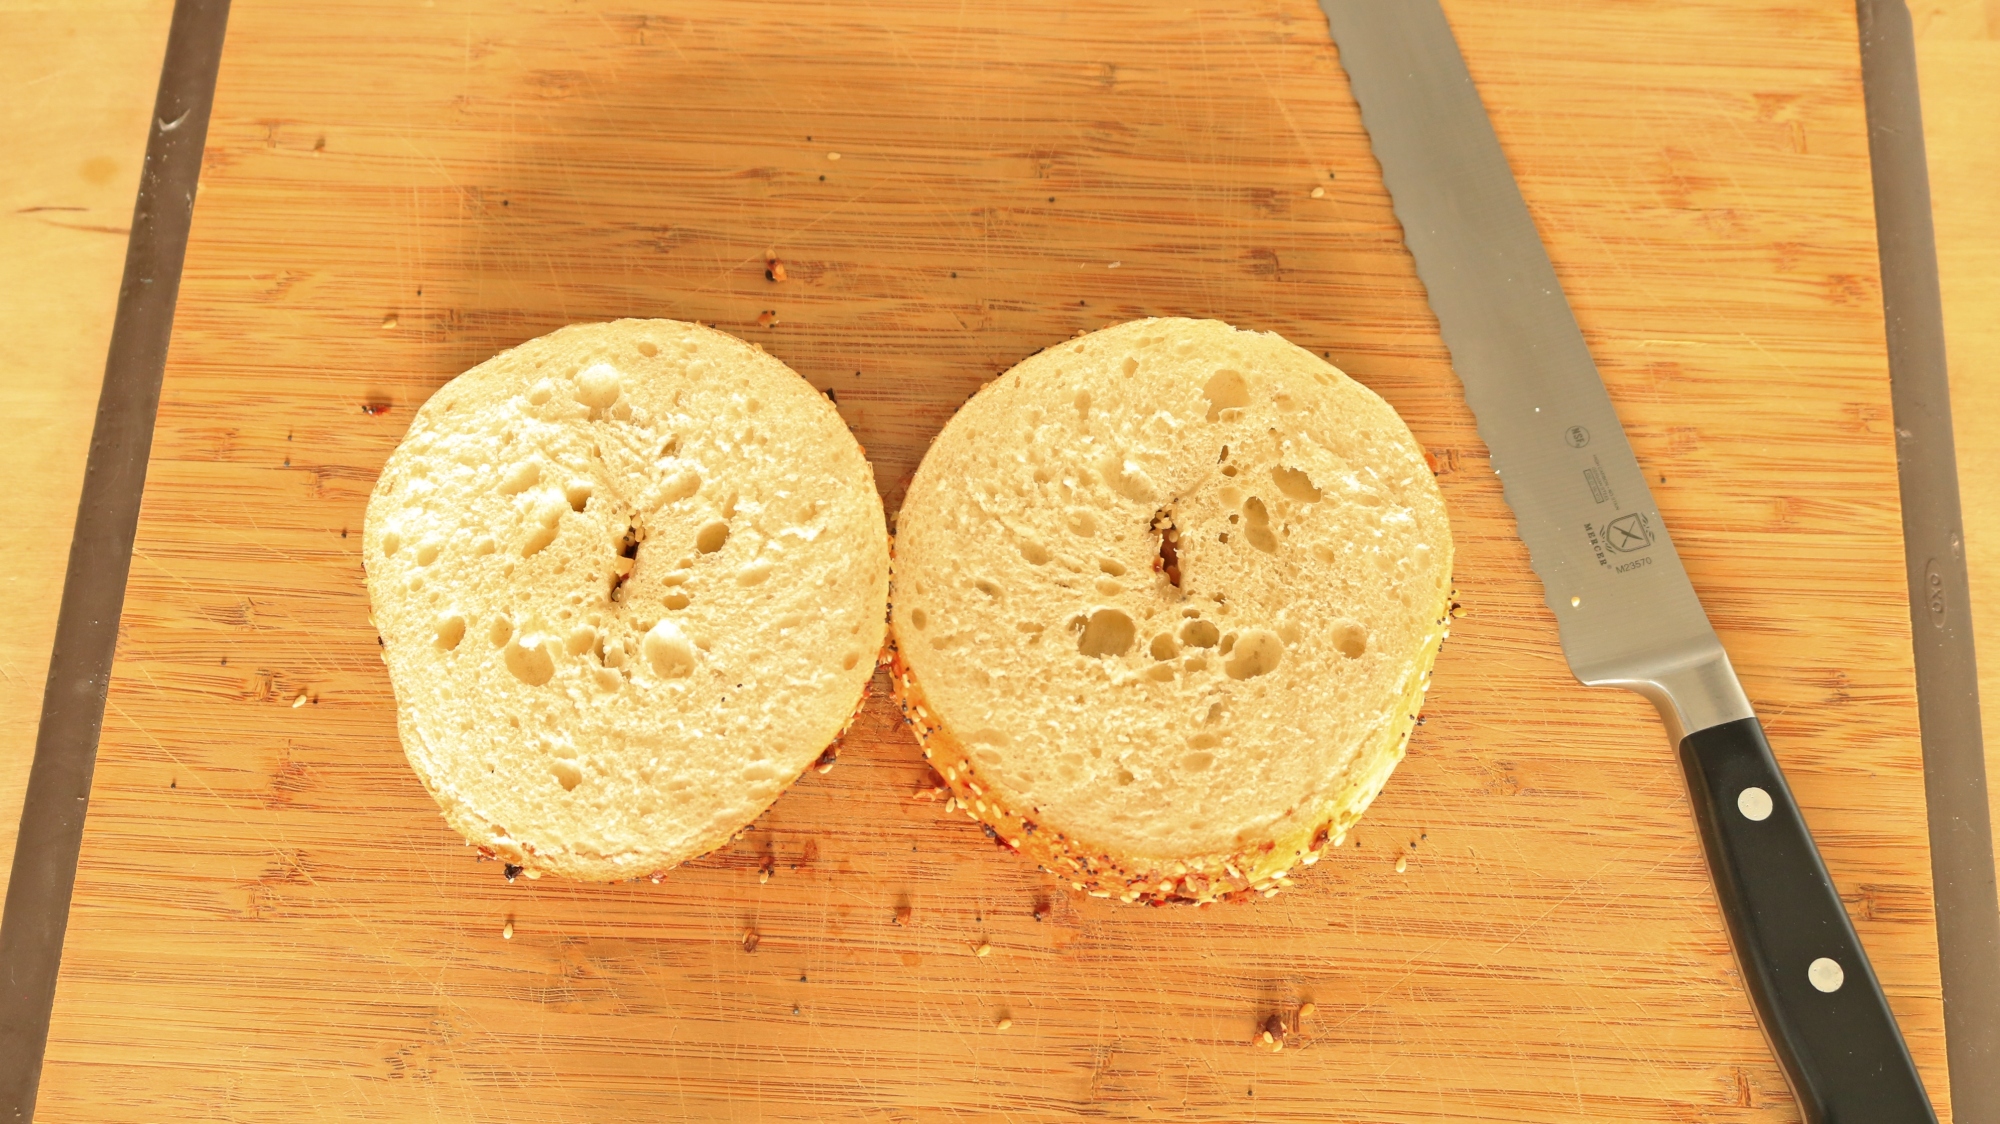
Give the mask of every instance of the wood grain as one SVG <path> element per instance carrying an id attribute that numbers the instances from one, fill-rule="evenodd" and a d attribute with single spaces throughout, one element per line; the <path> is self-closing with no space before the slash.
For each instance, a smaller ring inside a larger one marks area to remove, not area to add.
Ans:
<path id="1" fill-rule="evenodd" d="M 1706 882 L 1674 760 L 1645 703 L 1572 683 L 1400 240 L 1322 20 L 1310 2 L 1190 7 L 1019 5 L 1002 14 L 922 2 L 875 10 L 763 1 L 675 12 L 341 2 L 307 11 L 242 4 L 232 17 L 41 1094 L 42 1119 L 606 1119 L 1787 1120 L 1797 1116 L 1748 1010 Z M 508 884 L 447 831 L 402 761 L 360 582 L 357 529 L 368 488 L 415 406 L 451 375 L 501 348 L 569 321 L 633 314 L 704 319 L 762 344 L 837 396 L 894 500 L 929 436 L 980 381 L 1073 331 L 1162 312 L 1218 316 L 1316 348 L 1391 399 L 1441 461 L 1466 602 L 1411 756 L 1357 835 L 1291 893 L 1247 908 L 1148 912 L 1072 898 L 927 800 L 917 750 L 883 706 L 870 707 L 842 764 L 789 792 L 746 839 L 653 885 Z M 1471 66 L 1693 576 L 1763 715 L 1943 1113 L 1948 1110 L 1891 438 L 1852 7 L 1836 3 L 1613 5 L 1450 3 Z M 1279 1053 L 1254 1043 L 1267 1018 L 1316 1004 Z M 789 281 L 765 280 L 767 250 L 785 259 Z"/>
<path id="2" fill-rule="evenodd" d="M 1 445 L 0 528 L 0 664 L 0 826 L 0 897 L 11 875 L 15 836 L 32 759 L 68 553 L 118 288 L 171 3 L 161 0 L 84 0 L 56 7 L 19 0 L 0 0 L 0 136 L 6 136 L 6 159 L 0 162 L 0 416 L 8 420 L 8 437 Z"/>

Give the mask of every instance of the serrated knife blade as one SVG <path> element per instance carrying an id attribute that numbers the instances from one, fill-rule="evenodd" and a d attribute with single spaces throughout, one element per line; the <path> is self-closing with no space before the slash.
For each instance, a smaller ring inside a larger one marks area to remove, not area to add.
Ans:
<path id="1" fill-rule="evenodd" d="M 1689 580 L 1554 271 L 1438 0 L 1320 0 L 1425 291 L 1558 627 L 1568 665 L 1582 683 L 1631 689 L 1654 701 L 1680 753 L 1711 873 L 1752 1005 L 1811 1124 L 1935 1122 L 1934 1114 L 1883 994 L 1741 686 Z"/>

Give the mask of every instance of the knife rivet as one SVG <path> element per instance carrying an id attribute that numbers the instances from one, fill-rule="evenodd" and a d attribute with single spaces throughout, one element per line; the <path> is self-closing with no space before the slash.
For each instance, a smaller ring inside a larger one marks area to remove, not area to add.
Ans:
<path id="1" fill-rule="evenodd" d="M 1824 993 L 1832 993 L 1840 989 L 1844 982 L 1844 972 L 1839 963 L 1830 958 L 1822 957 L 1814 960 L 1808 968 L 1808 979 L 1815 988 Z"/>
<path id="2" fill-rule="evenodd" d="M 1752 821 L 1763 821 L 1771 815 L 1774 807 L 1772 796 L 1762 787 L 1750 786 L 1741 791 L 1737 799 L 1737 807 L 1745 818 Z"/>

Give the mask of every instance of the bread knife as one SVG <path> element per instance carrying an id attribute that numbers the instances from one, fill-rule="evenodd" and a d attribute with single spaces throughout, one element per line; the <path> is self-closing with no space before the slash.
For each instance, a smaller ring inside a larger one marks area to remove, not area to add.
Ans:
<path id="1" fill-rule="evenodd" d="M 1680 561 L 1511 172 L 1438 0 L 1320 0 L 1418 273 L 1559 630 L 1568 665 L 1583 684 L 1624 687 L 1653 701 L 1679 751 L 1706 857 L 1751 1003 L 1809 1124 L 1934 1124 L 1936 1118 L 1882 990 L 1743 690 Z"/>

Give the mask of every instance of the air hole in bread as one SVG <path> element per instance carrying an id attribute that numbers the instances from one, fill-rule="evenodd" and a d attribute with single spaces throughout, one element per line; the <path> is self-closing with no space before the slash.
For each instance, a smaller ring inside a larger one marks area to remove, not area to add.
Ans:
<path id="1" fill-rule="evenodd" d="M 565 791 L 573 791 L 582 781 L 582 772 L 575 762 L 564 759 L 557 759 L 551 763 L 550 772 Z"/>
<path id="2" fill-rule="evenodd" d="M 416 575 L 412 575 L 407 581 L 406 585 L 408 590 L 412 592 L 421 591 L 424 587 L 424 580 L 421 574 Z"/>
<path id="3" fill-rule="evenodd" d="M 1033 565 L 1045 565 L 1051 560 L 1052 556 L 1048 549 L 1038 542 L 1031 539 L 1025 539 L 1019 545 L 1019 549 L 1024 559 Z"/>
<path id="4" fill-rule="evenodd" d="M 1073 399 L 1073 403 L 1080 416 L 1087 418 L 1091 407 L 1092 399 L 1088 390 L 1079 390 Z"/>
<path id="5" fill-rule="evenodd" d="M 1224 411 L 1241 409 L 1250 403 L 1250 394 L 1248 385 L 1243 375 L 1231 369 L 1220 369 L 1204 385 L 1203 394 L 1209 404 L 1205 419 L 1211 422 L 1220 420 Z"/>
<path id="6" fill-rule="evenodd" d="M 1121 786 L 1128 786 L 1132 784 L 1136 781 L 1136 776 L 1128 769 L 1120 767 L 1115 774 L 1116 783 Z"/>
<path id="7" fill-rule="evenodd" d="M 664 597 L 663 602 L 666 608 L 673 611 L 685 610 L 691 602 L 689 595 L 679 590 L 675 590 Z"/>
<path id="8" fill-rule="evenodd" d="M 1334 645 L 1346 658 L 1355 659 L 1363 655 L 1367 649 L 1367 631 L 1363 625 L 1356 621 L 1343 619 L 1335 622 L 1331 634 Z"/>
<path id="9" fill-rule="evenodd" d="M 1238 638 L 1237 633 L 1232 631 L 1222 635 L 1217 650 L 1219 654 L 1227 656 L 1231 651 Z"/>
<path id="10" fill-rule="evenodd" d="M 712 554 L 722 549 L 730 534 L 730 523 L 725 519 L 711 521 L 700 528 L 695 539 L 696 550 L 702 554 Z"/>
<path id="11" fill-rule="evenodd" d="M 572 481 L 565 487 L 564 495 L 572 511 L 580 513 L 584 511 L 589 500 L 593 493 L 593 485 L 587 481 Z"/>
<path id="12" fill-rule="evenodd" d="M 441 650 L 448 651 L 454 650 L 462 640 L 467 627 L 467 621 L 462 614 L 452 611 L 439 617 L 434 628 L 435 646 Z"/>
<path id="13" fill-rule="evenodd" d="M 1280 492 L 1289 499 L 1308 504 L 1318 502 L 1323 496 L 1323 492 L 1313 484 L 1306 472 L 1281 465 L 1272 467 L 1271 475 Z"/>
<path id="14" fill-rule="evenodd" d="M 1224 465 L 1221 470 L 1221 474 L 1225 477 L 1234 477 L 1239 474 L 1236 465 Z"/>
<path id="15" fill-rule="evenodd" d="M 473 553 L 477 556 L 482 556 L 494 553 L 497 549 L 497 542 L 491 535 L 480 537 L 474 544 Z"/>
<path id="16" fill-rule="evenodd" d="M 1184 624 L 1180 632 L 1180 640 L 1189 647 L 1200 648 L 1214 648 L 1220 640 L 1220 632 L 1217 626 L 1209 621 L 1194 619 Z"/>
<path id="17" fill-rule="evenodd" d="M 545 404 L 553 398 L 555 390 L 553 383 L 547 379 L 541 379 L 528 392 L 527 399 L 531 405 L 539 406 Z"/>
<path id="18" fill-rule="evenodd" d="M 1130 377 L 1136 374 L 1139 366 L 1138 360 L 1134 357 L 1128 356 L 1122 361 L 1122 372 L 1126 377 Z"/>
<path id="19" fill-rule="evenodd" d="M 1000 587 L 989 579 L 981 578 L 974 581 L 974 587 L 982 593 L 997 600 L 1001 597 Z"/>
<path id="20" fill-rule="evenodd" d="M 774 565 L 769 558 L 758 558 L 740 568 L 735 578 L 739 585 L 747 587 L 761 584 L 770 577 Z"/>
<path id="21" fill-rule="evenodd" d="M 1099 558 L 1098 563 L 1099 567 L 1102 572 L 1113 577 L 1123 576 L 1127 572 L 1125 566 L 1115 560 L 1107 558 Z"/>
<path id="22" fill-rule="evenodd" d="M 1097 525 L 1095 517 L 1086 510 L 1079 509 L 1071 512 L 1067 521 L 1067 526 L 1072 533 L 1082 537 L 1093 537 L 1097 531 Z"/>
<path id="23" fill-rule="evenodd" d="M 533 460 L 519 462 L 506 472 L 498 486 L 498 490 L 504 494 L 517 494 L 538 483 L 540 478 L 540 465 Z"/>
<path id="24" fill-rule="evenodd" d="M 1214 754 L 1206 750 L 1195 750 L 1183 755 L 1179 762 L 1180 767 L 1188 771 L 1197 772 L 1206 771 L 1214 764 Z"/>
<path id="25" fill-rule="evenodd" d="M 649 358 L 655 357 L 658 353 L 658 347 L 654 342 L 642 340 L 635 345 L 635 349 L 643 356 Z"/>
<path id="26" fill-rule="evenodd" d="M 1153 659 L 1163 661 L 1174 659 L 1179 653 L 1180 649 L 1178 644 L 1170 634 L 1162 633 L 1154 637 L 1149 646 L 1149 653 Z"/>
<path id="27" fill-rule="evenodd" d="M 401 544 L 401 537 L 395 532 L 391 531 L 384 534 L 381 541 L 385 556 L 393 556 L 399 551 Z"/>
<path id="28" fill-rule="evenodd" d="M 1181 588 L 1182 576 L 1178 553 L 1179 531 L 1173 524 L 1173 514 L 1171 509 L 1164 508 L 1156 513 L 1152 524 L 1153 530 L 1160 536 L 1155 569 L 1164 575 L 1170 584 L 1177 589 Z"/>
<path id="29" fill-rule="evenodd" d="M 844 656 L 842 665 L 844 670 L 851 670 L 857 666 L 861 658 L 861 653 L 850 651 Z"/>
<path id="30" fill-rule="evenodd" d="M 441 546 L 436 540 L 427 540 L 419 546 L 416 556 L 416 561 L 419 566 L 428 566 L 437 560 L 441 550 Z"/>
<path id="31" fill-rule="evenodd" d="M 500 616 L 495 618 L 489 629 L 489 638 L 493 646 L 498 648 L 507 644 L 513 633 L 513 624 L 506 616 Z"/>
<path id="32" fill-rule="evenodd" d="M 581 655 L 594 649 L 598 642 L 598 631 L 586 623 L 572 628 L 565 640 L 565 650 L 572 655 Z"/>
<path id="33" fill-rule="evenodd" d="M 1263 629 L 1250 629 L 1243 632 L 1230 653 L 1224 667 L 1225 674 L 1232 679 L 1243 680 L 1267 674 L 1277 669 L 1283 658 L 1283 642 L 1275 632 Z"/>
<path id="34" fill-rule="evenodd" d="M 1078 649 L 1081 655 L 1100 658 L 1122 656 L 1132 648 L 1136 632 L 1134 621 L 1125 613 L 1113 607 L 1093 611 L 1085 623 L 1079 636 Z"/>
<path id="35" fill-rule="evenodd" d="M 525 635 L 509 643 L 502 649 L 503 661 L 507 669 L 516 679 L 529 686 L 545 685 L 553 676 L 555 670 L 550 638 L 537 635 Z"/>
<path id="36" fill-rule="evenodd" d="M 928 617 L 926 611 L 921 608 L 914 608 L 911 613 L 910 617 L 913 627 L 920 631 L 927 629 Z"/>
<path id="37" fill-rule="evenodd" d="M 1252 546 L 1267 553 L 1275 553 L 1278 543 L 1269 526 L 1269 513 L 1261 498 L 1252 495 L 1245 501 L 1244 512 L 1246 518 L 1245 537 Z"/>

